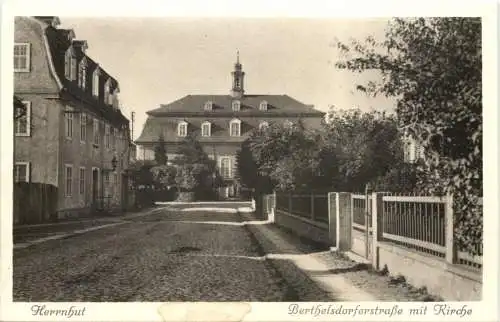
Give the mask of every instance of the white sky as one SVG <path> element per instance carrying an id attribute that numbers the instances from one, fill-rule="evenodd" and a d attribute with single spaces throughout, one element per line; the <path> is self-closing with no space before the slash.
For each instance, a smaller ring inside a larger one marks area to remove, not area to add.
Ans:
<path id="1" fill-rule="evenodd" d="M 340 108 L 358 107 L 364 110 L 375 109 L 393 110 L 394 104 L 385 98 L 371 98 L 355 90 L 355 85 L 369 77 L 336 69 L 334 65 L 338 58 L 338 51 L 334 43 L 335 39 L 346 41 L 351 37 L 362 39 L 371 34 L 379 40 L 383 36 L 387 19 L 370 19 L 258 18 L 132 18 L 89 18 L 61 16 L 62 28 L 73 28 L 77 39 L 87 40 L 89 47 L 87 54 L 120 82 L 120 97 L 125 115 L 129 118 L 132 111 L 136 111 L 136 121 L 134 127 L 134 139 L 138 137 L 147 116 L 145 112 L 189 94 L 228 94 L 231 86 L 231 73 L 236 57 L 236 51 L 240 50 L 240 58 L 245 73 L 245 90 L 247 94 L 287 94 L 307 104 L 313 104 L 318 110 L 327 111 L 330 104 Z"/>

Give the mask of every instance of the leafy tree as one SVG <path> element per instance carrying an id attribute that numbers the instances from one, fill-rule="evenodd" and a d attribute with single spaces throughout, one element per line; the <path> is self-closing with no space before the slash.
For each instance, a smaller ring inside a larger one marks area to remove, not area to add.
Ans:
<path id="1" fill-rule="evenodd" d="M 220 176 L 216 167 L 215 161 L 210 159 L 207 154 L 203 149 L 201 145 L 194 136 L 190 135 L 185 138 L 178 150 L 179 156 L 172 162 L 177 166 L 177 171 L 175 177 L 175 181 L 178 187 L 183 191 L 197 192 L 200 194 L 205 194 L 213 193 L 215 188 L 219 187 L 221 184 Z"/>
<path id="2" fill-rule="evenodd" d="M 323 139 L 322 156 L 323 162 L 321 162 L 322 171 L 332 178 L 331 187 L 336 190 L 347 191 L 362 191 L 366 183 L 386 175 L 387 172 L 402 162 L 402 146 L 396 120 L 392 117 L 376 111 L 364 113 L 357 109 L 343 111 L 331 110 L 328 115 L 329 120 L 326 126 L 326 132 Z"/>
<path id="3" fill-rule="evenodd" d="M 166 145 L 164 139 L 163 134 L 160 134 L 159 137 L 157 144 L 155 145 L 154 152 L 154 158 L 155 160 L 158 165 L 166 165 L 168 160 L 167 156 Z"/>
<path id="4" fill-rule="evenodd" d="M 177 173 L 177 169 L 175 166 L 169 165 L 159 165 L 152 167 L 150 170 L 152 174 L 153 178 L 155 182 L 159 187 L 163 188 L 175 185 L 175 178 Z"/>
<path id="5" fill-rule="evenodd" d="M 421 190 L 431 193 L 452 193 L 454 197 L 456 239 L 460 248 L 476 254 L 482 241 L 482 211 L 477 198 L 482 195 L 482 97 L 481 22 L 480 18 L 456 17 L 444 18 L 393 19 L 388 26 L 384 41 L 377 41 L 370 36 L 364 41 L 353 40 L 350 44 L 338 43 L 339 47 L 346 56 L 336 66 L 358 72 L 374 69 L 380 71 L 382 76 L 379 82 L 357 85 L 357 89 L 373 95 L 380 94 L 397 98 L 397 114 L 400 127 L 407 133 L 420 141 L 424 148 L 425 162 L 418 172 L 418 183 Z"/>

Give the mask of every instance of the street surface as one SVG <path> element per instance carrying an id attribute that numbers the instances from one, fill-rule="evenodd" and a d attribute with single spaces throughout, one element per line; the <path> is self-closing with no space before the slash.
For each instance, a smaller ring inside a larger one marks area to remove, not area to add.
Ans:
<path id="1" fill-rule="evenodd" d="M 237 213 L 236 208 L 242 204 L 220 204 L 176 205 L 122 217 L 98 219 L 47 227 L 41 226 L 15 228 L 16 246 L 13 259 L 13 300 L 42 302 L 135 301 L 155 302 L 178 301 L 342 301 L 372 299 L 387 301 L 403 301 L 428 300 L 420 291 L 386 276 L 382 276 L 330 252 L 324 246 L 309 244 L 276 226 L 256 221 L 250 213 Z M 60 239 L 19 247 L 33 239 L 61 233 Z M 100 229 L 86 232 L 85 229 L 93 229 L 100 225 L 109 225 Z M 325 288 L 321 281 L 335 281 Z M 82 233 L 70 235 L 67 230 L 76 230 Z M 250 225 L 243 225 L 244 220 L 250 221 Z M 314 265 L 323 269 L 311 270 Z"/>
<path id="2" fill-rule="evenodd" d="M 259 252 L 258 244 L 253 241 L 249 231 L 243 226 L 230 224 L 243 222 L 238 213 L 160 211 L 156 214 L 128 219 L 126 223 L 64 239 L 50 241 L 14 251 L 14 301 L 281 301 L 285 300 L 286 288 Z"/>

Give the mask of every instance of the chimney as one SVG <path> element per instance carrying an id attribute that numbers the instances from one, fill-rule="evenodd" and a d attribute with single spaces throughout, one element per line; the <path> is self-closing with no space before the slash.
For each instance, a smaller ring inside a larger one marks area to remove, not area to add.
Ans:
<path id="1" fill-rule="evenodd" d="M 54 28 L 55 28 L 60 25 L 60 21 L 59 17 L 55 16 L 35 16 L 36 19 L 43 22 L 44 23 L 49 26 L 51 26 Z"/>

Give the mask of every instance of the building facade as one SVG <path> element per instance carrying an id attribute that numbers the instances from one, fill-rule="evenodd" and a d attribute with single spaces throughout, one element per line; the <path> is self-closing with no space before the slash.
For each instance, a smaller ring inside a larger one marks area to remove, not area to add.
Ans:
<path id="1" fill-rule="evenodd" d="M 59 29 L 60 22 L 57 17 L 16 17 L 14 34 L 14 95 L 20 98 L 27 110 L 26 116 L 15 120 L 14 129 L 14 180 L 49 184 L 57 187 L 58 199 L 57 212 L 60 217 L 88 212 L 94 208 L 122 208 L 128 204 L 128 181 L 125 171 L 130 161 L 131 142 L 128 119 L 121 114 L 118 96 L 120 84 L 96 62 L 86 54 L 87 42 L 83 40 L 76 40 L 74 30 Z"/>
<path id="2" fill-rule="evenodd" d="M 250 136 L 253 131 L 270 125 L 274 123 L 295 123 L 300 119 L 306 128 L 312 128 L 320 126 L 324 113 L 314 109 L 312 105 L 306 105 L 287 95 L 257 95 L 245 93 L 245 74 L 238 57 L 232 72 L 232 85 L 229 95 L 188 95 L 168 104 L 162 105 L 158 108 L 147 112 L 148 116 L 141 134 L 136 143 L 139 148 L 137 157 L 141 159 L 150 160 L 154 159 L 154 147 L 162 135 L 166 145 L 168 160 L 174 159 L 179 145 L 188 134 L 194 134 L 202 145 L 206 153 L 216 161 L 220 173 L 226 182 L 226 187 L 221 191 L 227 198 L 238 194 L 237 171 L 236 157 L 242 143 Z"/>

